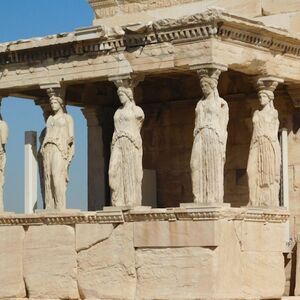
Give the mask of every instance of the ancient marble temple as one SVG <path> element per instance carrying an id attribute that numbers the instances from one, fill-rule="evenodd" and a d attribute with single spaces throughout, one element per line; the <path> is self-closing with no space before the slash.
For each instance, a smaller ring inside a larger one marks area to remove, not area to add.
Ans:
<path id="1" fill-rule="evenodd" d="M 285 299 L 300 294 L 300 252 L 297 248 L 299 227 L 300 169 L 300 44 L 299 32 L 300 4 L 298 0 L 215 0 L 122 0 L 87 0 L 94 11 L 94 20 L 90 27 L 42 38 L 0 44 L 0 99 L 14 94 L 36 103 L 45 121 L 45 128 L 40 134 L 40 146 L 37 155 L 44 209 L 36 210 L 31 206 L 31 214 L 17 214 L 5 210 L 8 199 L 3 198 L 5 172 L 9 125 L 4 114 L 0 119 L 0 268 L 0 299 L 31 300 L 45 299 L 174 300 L 210 299 L 214 300 Z M 86 119 L 88 142 L 87 168 L 88 172 L 88 211 L 68 209 L 67 188 L 72 177 L 67 173 L 75 153 L 76 135 L 73 130 L 77 120 L 68 113 L 66 105 L 80 107 Z"/>

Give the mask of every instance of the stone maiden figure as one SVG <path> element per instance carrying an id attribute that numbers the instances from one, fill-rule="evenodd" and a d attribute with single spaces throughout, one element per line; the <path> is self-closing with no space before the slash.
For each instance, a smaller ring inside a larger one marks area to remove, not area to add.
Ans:
<path id="1" fill-rule="evenodd" d="M 203 98 L 197 104 L 195 111 L 196 117 L 195 117 L 194 140 L 191 157 L 191 169 L 194 203 L 200 204 L 219 203 L 223 203 L 224 188 L 223 184 L 224 180 L 224 168 L 227 137 L 227 127 L 229 116 L 228 104 L 224 99 L 220 98 L 217 88 L 218 80 L 221 71 L 216 69 L 209 70 L 205 69 L 199 71 L 201 88 L 203 92 Z"/>
<path id="2" fill-rule="evenodd" d="M 144 113 L 141 108 L 136 105 L 133 96 L 133 91 L 131 87 L 124 87 L 122 86 L 118 88 L 118 95 L 122 106 L 116 112 L 114 116 L 114 124 L 115 128 L 111 145 L 111 154 L 109 168 L 109 183 L 111 190 L 111 198 L 113 206 L 141 206 L 142 198 L 141 188 L 143 175 L 142 160 L 142 141 L 140 132 L 144 119 Z"/>
<path id="3" fill-rule="evenodd" d="M 263 109 L 254 111 L 253 120 L 253 131 L 248 161 L 247 169 L 250 201 L 249 204 L 252 206 L 279 206 L 280 173 L 281 159 L 281 154 L 280 145 L 278 139 L 278 132 L 279 126 L 278 113 L 273 104 L 274 96 L 273 90 L 274 91 L 278 83 L 274 81 L 272 89 L 274 90 L 262 89 L 258 93 L 259 101 Z"/>
<path id="4" fill-rule="evenodd" d="M 66 112 L 62 98 L 56 95 L 56 94 L 52 88 L 48 92 L 50 99 L 50 103 L 52 114 L 47 118 L 45 136 L 40 150 L 43 160 L 43 170 L 44 184 L 45 200 L 44 198 L 45 209 L 55 209 L 62 210 L 66 208 L 66 191 L 68 179 L 68 168 L 71 162 L 71 160 L 74 154 L 74 126 L 72 117 L 68 114 Z"/>
<path id="5" fill-rule="evenodd" d="M 5 177 L 4 173 L 5 171 L 6 159 L 6 155 L 5 146 L 7 142 L 8 138 L 8 126 L 6 122 L 2 119 L 2 116 L 0 112 L 0 213 L 4 211 L 3 196 L 3 189 Z M 0 101 L 0 107 L 1 105 L 1 99 Z"/>

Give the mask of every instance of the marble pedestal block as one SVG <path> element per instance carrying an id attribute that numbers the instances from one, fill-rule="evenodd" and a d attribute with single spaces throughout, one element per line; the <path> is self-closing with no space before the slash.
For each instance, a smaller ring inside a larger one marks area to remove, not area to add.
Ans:
<path id="1" fill-rule="evenodd" d="M 20 241 L 24 241 L 24 247 L 18 247 L 17 251 L 11 251 L 12 245 L 8 237 L 2 240 L 0 247 L 0 262 L 15 261 L 13 277 L 19 279 L 13 284 L 10 276 L 2 276 L 0 283 L 0 299 L 8 298 L 50 299 L 95 299 L 124 300 L 158 299 L 173 300 L 208 300 L 280 299 L 284 291 L 285 282 L 283 252 L 285 248 L 284 226 L 289 217 L 287 211 L 262 209 L 234 208 L 224 207 L 149 209 L 89 212 L 77 212 L 66 214 L 7 215 L 0 216 L 0 229 L 8 233 L 15 228 L 21 231 Z"/>

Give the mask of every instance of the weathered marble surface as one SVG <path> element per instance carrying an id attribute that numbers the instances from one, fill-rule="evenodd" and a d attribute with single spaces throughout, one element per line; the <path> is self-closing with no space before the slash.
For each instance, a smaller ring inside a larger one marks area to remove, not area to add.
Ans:
<path id="1" fill-rule="evenodd" d="M 77 285 L 77 257 L 75 249 L 75 232 L 73 227 L 64 225 L 55 225 L 49 226 L 31 226 L 26 233 L 24 244 L 24 278 L 29 297 L 37 299 L 49 298 L 56 299 L 75 299 L 79 297 Z"/>
<path id="2" fill-rule="evenodd" d="M 22 226 L 16 226 L 12 227 L 0 227 L 0 294 L 0 299 L 7 298 L 19 298 L 26 297 L 26 293 L 25 286 L 23 278 L 23 271 L 24 249 L 23 245 L 24 243 L 25 232 Z"/>
<path id="3" fill-rule="evenodd" d="M 112 299 L 122 299 L 126 300 L 134 299 L 136 283 L 135 251 L 133 245 L 133 224 L 119 224 L 104 240 L 95 236 L 95 242 L 89 248 L 80 250 L 78 252 L 78 287 L 81 295 L 85 298 Z M 81 239 L 82 234 L 87 235 L 88 231 L 77 232 L 77 239 Z M 102 225 L 105 231 L 105 225 Z"/>
<path id="4" fill-rule="evenodd" d="M 0 226 L 0 266 L 8 269 L 10 273 L 2 273 L 0 284 L 0 299 L 5 297 L 39 299 L 113 299 L 117 300 L 150 299 L 180 300 L 203 299 L 276 299 L 281 297 L 285 283 L 283 257 L 282 252 L 285 239 L 283 228 L 288 214 L 280 210 L 264 210 L 220 208 L 210 208 L 189 210 L 184 208 L 174 208 L 172 213 L 162 209 L 133 212 L 123 212 L 124 219 L 115 224 L 113 216 L 103 224 L 94 223 L 97 213 L 79 213 L 72 215 L 62 215 L 55 219 L 45 215 L 38 216 L 39 220 L 45 219 L 49 225 L 29 224 L 24 227 L 13 225 Z M 65 222 L 71 222 L 77 220 L 75 226 L 62 225 Z M 0 219 L 15 218 L 0 216 Z M 31 222 L 31 216 L 27 216 L 27 221 Z M 270 238 L 276 237 L 276 242 Z"/>

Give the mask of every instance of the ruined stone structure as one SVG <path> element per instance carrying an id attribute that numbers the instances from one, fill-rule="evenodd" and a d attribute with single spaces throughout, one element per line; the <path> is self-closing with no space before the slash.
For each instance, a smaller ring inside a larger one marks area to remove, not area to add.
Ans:
<path id="1" fill-rule="evenodd" d="M 43 195 L 50 191 L 58 200 L 47 210 L 28 215 L 8 213 L 0 214 L 0 269 L 6 271 L 0 273 L 0 299 L 152 299 L 186 300 L 200 299 L 279 299 L 284 295 L 300 295 L 300 264 L 296 262 L 299 226 L 300 168 L 299 140 L 300 116 L 300 39 L 297 25 L 300 12 L 300 3 L 296 0 L 163 0 L 159 1 L 137 0 L 88 0 L 96 15 L 92 26 L 69 33 L 35 39 L 0 44 L 0 98 L 14 95 L 34 100 L 42 109 L 48 127 L 41 137 L 40 173 Z M 64 196 L 67 178 L 67 168 L 72 158 L 75 137 L 67 124 L 72 123 L 63 108 L 63 103 L 80 107 L 87 120 L 88 138 L 88 212 L 66 211 Z M 143 174 L 147 169 L 156 172 L 157 208 L 150 208 L 141 195 Z M 57 151 L 65 155 L 56 157 L 60 171 L 50 173 L 43 167 Z M 56 187 L 47 188 L 49 174 L 63 186 L 58 198 Z M 59 95 L 58 108 L 49 105 L 49 90 Z M 51 156 L 42 154 L 47 143 Z M 64 142 L 64 148 L 60 149 L 57 141 Z M 49 139 L 48 133 L 55 129 L 55 134 Z M 56 119 L 55 109 L 62 111 Z"/>

